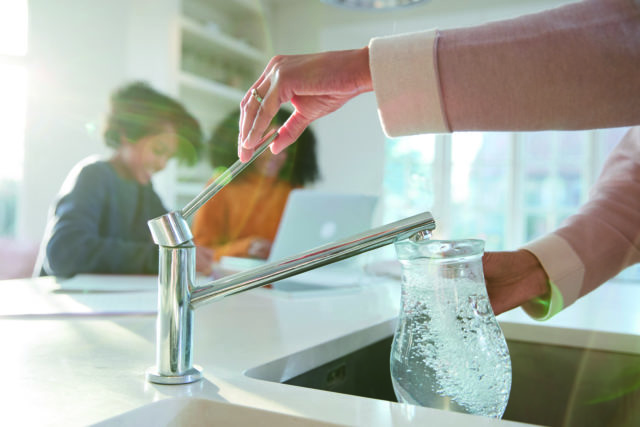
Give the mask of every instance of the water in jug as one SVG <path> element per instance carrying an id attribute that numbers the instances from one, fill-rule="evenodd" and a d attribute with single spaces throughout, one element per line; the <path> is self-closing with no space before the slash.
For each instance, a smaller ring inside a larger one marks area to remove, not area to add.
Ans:
<path id="1" fill-rule="evenodd" d="M 507 344 L 491 307 L 485 285 L 482 264 L 484 245 L 482 240 L 468 239 L 464 240 L 404 240 L 396 243 L 396 251 L 402 266 L 402 286 L 401 311 L 392 346 L 390 361 L 391 375 L 395 394 L 400 402 L 498 418 L 502 416 L 507 405 L 511 384 L 511 363 Z"/>

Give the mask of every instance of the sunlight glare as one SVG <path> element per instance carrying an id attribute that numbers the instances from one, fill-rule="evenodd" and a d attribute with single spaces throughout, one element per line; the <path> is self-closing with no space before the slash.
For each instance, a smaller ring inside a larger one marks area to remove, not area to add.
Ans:
<path id="1" fill-rule="evenodd" d="M 27 52 L 27 45 L 28 11 L 27 0 L 0 0 L 0 55 L 24 56 Z"/>

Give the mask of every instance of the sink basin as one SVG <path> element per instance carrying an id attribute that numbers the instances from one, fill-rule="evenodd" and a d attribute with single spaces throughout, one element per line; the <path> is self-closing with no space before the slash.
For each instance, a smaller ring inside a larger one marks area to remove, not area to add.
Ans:
<path id="1" fill-rule="evenodd" d="M 227 426 L 247 426 L 252 425 L 288 427 L 302 425 L 314 427 L 336 426 L 332 424 L 304 419 L 299 417 L 221 402 L 198 398 L 170 398 L 151 403 L 94 425 L 94 427 L 108 427 L 112 426 L 125 427 L 154 427 L 169 426 L 173 427 L 186 426 L 214 425 Z"/>
<path id="2" fill-rule="evenodd" d="M 503 419 L 515 421 L 553 426 L 636 426 L 640 417 L 640 360 L 640 355 L 507 340 L 512 360 L 513 376 L 510 398 Z M 330 343 L 254 368 L 245 373 L 250 377 L 292 385 L 396 402 L 389 371 L 389 359 L 392 336 L 368 344 L 310 369 L 297 370 L 303 360 L 321 360 L 320 354 L 335 353 L 337 348 L 349 348 L 349 338 L 342 338 L 333 347 Z"/>

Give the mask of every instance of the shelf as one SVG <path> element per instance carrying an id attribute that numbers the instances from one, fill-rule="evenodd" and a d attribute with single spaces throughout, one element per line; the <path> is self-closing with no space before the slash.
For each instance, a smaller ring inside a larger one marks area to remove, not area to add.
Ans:
<path id="1" fill-rule="evenodd" d="M 245 93 L 237 89 L 212 80 L 201 77 L 187 72 L 181 71 L 178 76 L 179 84 L 185 88 L 203 92 L 212 97 L 220 97 L 226 99 L 227 101 L 239 104 Z"/>
<path id="2" fill-rule="evenodd" d="M 177 62 L 175 71 L 176 87 L 180 101 L 199 121 L 206 139 L 226 116 L 238 108 L 245 93 L 244 88 L 250 86 L 258 77 L 270 59 L 266 49 L 269 44 L 261 3 L 257 0 L 178 0 L 181 6 L 173 28 L 175 32 Z M 172 173 L 175 185 L 174 205 L 184 204 L 201 192 L 213 173 L 207 159 L 203 159 L 194 166 L 177 166 Z"/>
<path id="3" fill-rule="evenodd" d="M 225 53 L 225 56 L 235 56 L 255 64 L 264 65 L 268 62 L 269 57 L 255 47 L 251 46 L 244 42 L 218 31 L 209 30 L 205 27 L 194 20 L 187 17 L 181 17 L 181 28 L 184 34 L 184 42 L 196 46 L 205 51 L 211 51 L 213 47 Z"/>

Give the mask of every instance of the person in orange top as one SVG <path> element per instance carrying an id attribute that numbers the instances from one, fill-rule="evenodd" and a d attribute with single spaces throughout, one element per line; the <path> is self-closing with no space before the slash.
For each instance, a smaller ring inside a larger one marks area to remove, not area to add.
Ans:
<path id="1" fill-rule="evenodd" d="M 197 212 L 193 220 L 192 229 L 196 245 L 212 248 L 214 262 L 224 256 L 231 256 L 264 259 L 268 257 L 290 191 L 312 183 L 318 179 L 319 173 L 315 151 L 316 141 L 311 129 L 307 129 L 290 148 L 276 155 L 267 150 L 233 181 L 220 191 Z M 215 130 L 208 143 L 209 155 L 211 164 L 219 173 L 237 161 L 239 110 L 229 115 Z M 281 109 L 273 119 L 272 127 L 279 128 L 291 113 Z M 252 215 L 258 208 L 261 215 Z"/>

